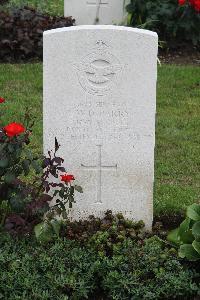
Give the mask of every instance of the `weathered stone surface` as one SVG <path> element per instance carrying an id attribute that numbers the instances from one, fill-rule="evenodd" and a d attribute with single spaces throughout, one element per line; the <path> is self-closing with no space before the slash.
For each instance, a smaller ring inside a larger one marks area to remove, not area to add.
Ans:
<path id="1" fill-rule="evenodd" d="M 53 148 L 55 136 L 61 145 L 59 153 L 65 160 L 66 167 L 75 177 L 84 190 L 84 194 L 76 194 L 76 204 L 72 213 L 74 218 L 84 218 L 91 214 L 100 215 L 109 208 L 114 212 L 122 212 L 126 217 L 137 220 L 143 219 L 147 227 L 151 228 L 153 212 L 154 150 L 155 140 L 156 83 L 157 75 L 157 34 L 149 31 L 115 26 L 78 26 L 48 31 L 44 33 L 44 153 Z"/>
<path id="2" fill-rule="evenodd" d="M 116 24 L 118 25 L 125 21 L 126 17 L 125 5 L 131 1 L 129 0 L 115 0 L 65 0 L 64 5 L 64 12 L 65 16 L 73 16 L 76 20 L 76 25 L 89 25 L 98 24 L 109 25 Z"/>

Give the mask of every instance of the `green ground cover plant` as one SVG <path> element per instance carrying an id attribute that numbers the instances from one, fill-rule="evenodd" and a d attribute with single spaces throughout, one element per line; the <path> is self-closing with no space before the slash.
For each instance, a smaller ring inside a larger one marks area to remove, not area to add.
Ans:
<path id="1" fill-rule="evenodd" d="M 198 201 L 200 194 L 200 175 L 199 171 L 200 157 L 199 158 L 200 147 L 199 143 L 200 137 L 200 118 L 199 120 L 200 110 L 199 102 L 200 94 L 199 82 L 200 72 L 200 68 L 193 66 L 178 66 L 162 65 L 158 70 L 157 118 L 156 131 L 155 174 L 154 210 L 156 215 L 180 213 L 188 205 Z M 5 124 L 12 120 L 18 122 L 22 121 L 26 105 L 32 108 L 32 113 L 35 117 L 34 133 L 31 138 L 31 146 L 33 154 L 37 155 L 42 153 L 42 64 L 32 64 L 17 65 L 3 64 L 0 65 L 0 84 L 1 96 L 7 99 L 6 103 L 2 109 L 3 115 L 2 119 Z M 27 179 L 31 182 L 31 176 Z"/>
<path id="2" fill-rule="evenodd" d="M 99 294 L 106 300 L 111 299 L 119 300 L 140 299 L 191 299 L 200 294 L 200 288 L 198 280 L 200 275 L 193 265 L 189 268 L 177 257 L 175 249 L 171 249 L 163 244 L 157 237 L 152 237 L 144 240 L 134 241 L 127 239 L 120 245 L 116 246 L 112 256 L 100 255 L 91 246 L 85 245 L 81 245 L 76 241 L 61 239 L 47 245 L 41 245 L 31 238 L 13 239 L 5 235 L 0 235 L 0 295 L 1 299 L 12 300 L 25 300 L 29 299 L 40 300 L 46 300 L 57 299 L 62 300 L 103 299 L 96 296 Z"/>

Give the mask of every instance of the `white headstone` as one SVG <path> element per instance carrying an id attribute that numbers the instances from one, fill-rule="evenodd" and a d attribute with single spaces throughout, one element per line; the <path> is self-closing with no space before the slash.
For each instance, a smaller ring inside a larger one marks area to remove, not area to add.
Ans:
<path id="1" fill-rule="evenodd" d="M 119 25 L 125 21 L 126 12 L 125 8 L 126 4 L 130 2 L 130 0 L 65 0 L 64 5 L 64 14 L 66 17 L 71 16 L 76 19 L 76 25 L 87 25 L 100 24 L 109 25 L 115 24 Z"/>
<path id="2" fill-rule="evenodd" d="M 53 148 L 55 136 L 61 146 L 58 154 L 65 159 L 65 166 L 68 171 L 73 174 L 84 190 L 84 194 L 75 194 L 76 203 L 72 214 L 75 219 L 84 218 L 92 214 L 99 216 L 109 209 L 114 213 L 121 212 L 128 218 L 136 220 L 144 220 L 148 228 L 152 226 L 153 206 L 154 156 L 157 64 L 157 34 L 149 31 L 117 26 L 79 26 L 46 31 L 44 35 L 44 153 Z"/>

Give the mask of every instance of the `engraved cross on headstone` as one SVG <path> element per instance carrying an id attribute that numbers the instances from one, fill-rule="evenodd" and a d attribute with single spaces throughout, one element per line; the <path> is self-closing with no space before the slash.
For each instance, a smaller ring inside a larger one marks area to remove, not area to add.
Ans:
<path id="1" fill-rule="evenodd" d="M 96 8 L 96 15 L 94 21 L 94 25 L 98 24 L 99 23 L 99 19 L 101 7 L 107 7 L 108 5 L 108 1 L 110 0 L 87 0 L 87 2 L 86 2 L 88 6 L 91 6 Z"/>
<path id="2" fill-rule="evenodd" d="M 103 166 L 102 163 L 102 145 L 97 145 L 98 149 L 98 162 L 97 166 L 86 166 L 82 164 L 81 165 L 84 169 L 89 170 L 96 171 L 98 172 L 97 183 L 97 201 L 94 203 L 101 204 L 102 202 L 102 171 L 105 170 L 109 170 L 113 169 L 117 170 L 117 164 L 113 166 Z"/>
<path id="3" fill-rule="evenodd" d="M 96 6 L 97 7 L 99 5 L 107 5 L 109 0 L 100 0 L 100 3 L 99 0 L 87 0 L 87 5 Z"/>

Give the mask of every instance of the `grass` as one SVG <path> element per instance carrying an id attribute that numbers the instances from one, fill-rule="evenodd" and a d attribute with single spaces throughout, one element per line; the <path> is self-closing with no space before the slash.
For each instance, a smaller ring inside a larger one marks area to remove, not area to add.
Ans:
<path id="1" fill-rule="evenodd" d="M 6 7 L 12 8 L 15 7 L 20 7 L 26 5 L 36 8 L 40 11 L 45 12 L 51 15 L 63 16 L 64 14 L 64 0 L 23 0 L 10 0 Z"/>
<path id="2" fill-rule="evenodd" d="M 168 66 L 159 67 L 157 105 L 156 148 L 156 153 L 155 168 L 156 172 L 154 205 L 157 212 L 170 211 L 175 211 L 180 210 L 189 204 L 200 199 L 200 107 L 200 68 L 189 66 Z"/>
<path id="3" fill-rule="evenodd" d="M 155 214 L 177 212 L 181 212 L 187 205 L 200 200 L 200 93 L 200 68 L 193 66 L 180 66 L 164 65 L 158 69 L 157 117 L 156 134 L 155 169 L 154 208 Z M 23 113 L 26 106 L 33 107 L 32 112 L 36 119 L 33 137 L 32 138 L 32 147 L 35 153 L 42 153 L 42 64 L 36 64 L 13 65 L 5 64 L 0 64 L 0 94 L 8 100 L 4 108 L 3 123 L 23 120 Z"/>

